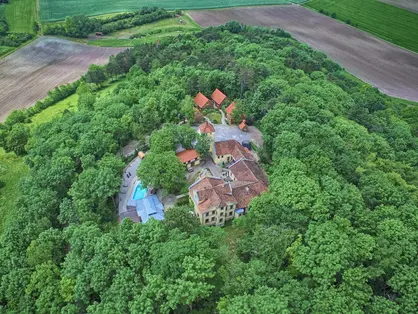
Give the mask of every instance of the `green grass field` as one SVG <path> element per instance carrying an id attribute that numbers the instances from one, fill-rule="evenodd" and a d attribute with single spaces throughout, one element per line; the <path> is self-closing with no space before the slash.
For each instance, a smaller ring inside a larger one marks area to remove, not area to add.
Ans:
<path id="1" fill-rule="evenodd" d="M 36 0 L 10 0 L 9 4 L 5 5 L 4 10 L 4 14 L 8 23 L 10 32 L 27 33 L 34 33 L 33 27 L 36 17 Z"/>
<path id="2" fill-rule="evenodd" d="M 96 46 L 105 47 L 132 47 L 138 44 L 144 43 L 155 42 L 162 39 L 201 30 L 201 27 L 189 17 L 186 15 L 182 17 L 182 23 L 179 22 L 179 18 L 170 18 L 147 24 L 140 26 L 119 31 L 109 34 L 103 38 L 85 41 L 85 43 Z M 141 35 L 142 37 L 134 39 L 129 39 L 133 34 Z"/>
<path id="3" fill-rule="evenodd" d="M 9 217 L 10 211 L 17 197 L 19 192 L 18 187 L 19 180 L 29 172 L 29 168 L 24 162 L 22 157 L 17 157 L 14 153 L 10 153 L 6 154 L 3 149 L 0 148 L 0 165 L 4 168 L 4 172 L 0 176 L 0 180 L 5 183 L 5 187 L 0 189 L 0 234 L 2 233 L 4 221 Z"/>
<path id="4" fill-rule="evenodd" d="M 316 10 L 323 10 L 330 14 L 335 13 L 337 19 L 347 23 L 347 19 L 358 28 L 383 39 L 394 44 L 416 52 L 418 52 L 418 37 L 417 33 L 418 27 L 418 14 L 390 5 L 381 2 L 376 0 L 345 0 L 341 1 L 335 0 L 311 0 L 303 5 Z"/>
<path id="5" fill-rule="evenodd" d="M 61 0 L 39 0 L 40 4 L 41 20 L 46 21 L 52 21 L 63 20 L 66 16 L 81 15 L 85 15 L 89 16 L 106 14 L 116 12 L 122 12 L 138 10 L 143 7 L 148 7 L 159 6 L 170 10 L 179 9 L 203 9 L 253 5 L 284 4 L 292 2 L 297 3 L 301 3 L 306 0 L 139 0 Z"/>

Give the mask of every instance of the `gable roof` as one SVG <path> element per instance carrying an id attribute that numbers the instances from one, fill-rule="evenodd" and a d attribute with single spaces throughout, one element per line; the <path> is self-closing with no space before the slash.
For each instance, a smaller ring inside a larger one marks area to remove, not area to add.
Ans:
<path id="1" fill-rule="evenodd" d="M 228 155 L 232 155 L 235 161 L 244 158 L 251 160 L 255 160 L 254 156 L 252 154 L 247 148 L 243 146 L 235 140 L 229 140 L 225 141 L 215 142 L 215 153 L 217 156 Z"/>
<path id="2" fill-rule="evenodd" d="M 200 92 L 199 92 L 194 99 L 195 104 L 200 108 L 203 108 L 209 101 L 209 99 L 204 95 Z"/>
<path id="3" fill-rule="evenodd" d="M 203 123 L 204 124 L 199 125 L 198 129 L 199 129 L 201 133 L 214 133 L 215 131 L 215 130 L 212 124 L 207 121 Z"/>
<path id="4" fill-rule="evenodd" d="M 195 159 L 201 155 L 194 149 L 187 149 L 176 154 L 176 155 L 182 163 L 185 163 L 190 162 L 190 161 Z"/>
<path id="5" fill-rule="evenodd" d="M 247 128 L 246 120 L 244 120 L 238 125 L 240 126 L 238 126 L 240 130 L 243 130 L 246 126 Z"/>
<path id="6" fill-rule="evenodd" d="M 209 210 L 230 205 L 235 204 L 237 209 L 247 207 L 253 198 L 259 195 L 263 192 L 267 190 L 268 186 L 267 176 L 256 162 L 244 159 L 241 159 L 229 167 L 235 177 L 235 181 L 226 181 L 220 178 L 206 177 L 195 182 L 189 189 L 194 200 L 201 213 L 205 213 Z"/>
<path id="7" fill-rule="evenodd" d="M 226 109 L 227 114 L 231 114 L 234 109 L 236 108 L 235 103 L 236 102 L 232 102 Z"/>
<path id="8" fill-rule="evenodd" d="M 218 89 L 214 89 L 216 90 L 212 93 L 211 98 L 220 106 L 225 99 L 226 97 L 227 96 Z"/>

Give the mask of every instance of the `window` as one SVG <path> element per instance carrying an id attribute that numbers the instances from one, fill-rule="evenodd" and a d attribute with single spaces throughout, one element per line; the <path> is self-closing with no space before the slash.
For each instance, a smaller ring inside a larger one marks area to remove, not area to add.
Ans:
<path id="1" fill-rule="evenodd" d="M 208 223 L 209 221 L 209 219 L 207 217 L 205 220 L 205 223 Z"/>
<path id="2" fill-rule="evenodd" d="M 209 215 L 208 211 L 206 214 L 205 212 L 205 217 L 208 217 Z"/>
<path id="3" fill-rule="evenodd" d="M 222 212 L 221 211 L 220 216 L 223 216 L 224 213 Z"/>
<path id="4" fill-rule="evenodd" d="M 219 221 L 219 223 L 222 223 L 223 221 L 222 217 Z"/>
<path id="5" fill-rule="evenodd" d="M 211 221 L 214 221 L 216 217 L 212 217 Z"/>
<path id="6" fill-rule="evenodd" d="M 216 210 L 212 211 L 212 214 L 215 215 L 216 214 Z"/>
<path id="7" fill-rule="evenodd" d="M 229 216 L 232 216 L 233 214 L 232 210 L 230 213 L 229 211 Z"/>

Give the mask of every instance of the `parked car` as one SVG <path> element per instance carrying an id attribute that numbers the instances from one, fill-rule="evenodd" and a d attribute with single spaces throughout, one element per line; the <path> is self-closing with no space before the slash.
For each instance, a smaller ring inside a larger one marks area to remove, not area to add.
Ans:
<path id="1" fill-rule="evenodd" d="M 194 172 L 194 169 L 192 168 L 188 168 L 187 170 L 189 173 Z"/>

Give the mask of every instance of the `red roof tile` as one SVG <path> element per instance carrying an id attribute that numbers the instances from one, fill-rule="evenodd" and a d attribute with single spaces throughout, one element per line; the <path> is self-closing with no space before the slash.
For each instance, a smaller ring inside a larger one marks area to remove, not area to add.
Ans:
<path id="1" fill-rule="evenodd" d="M 201 133 L 214 133 L 215 131 L 215 130 L 212 124 L 206 121 L 207 122 L 205 122 L 198 127 Z"/>
<path id="2" fill-rule="evenodd" d="M 239 125 L 239 129 L 242 130 L 247 127 L 246 121 L 244 119 Z"/>
<path id="3" fill-rule="evenodd" d="M 211 98 L 220 106 L 225 99 L 226 97 L 227 96 L 218 89 L 214 89 L 216 90 L 212 93 Z"/>
<path id="4" fill-rule="evenodd" d="M 205 106 L 209 101 L 209 99 L 204 95 L 200 92 L 199 92 L 194 99 L 195 104 L 200 108 L 204 108 Z"/>
<path id="5" fill-rule="evenodd" d="M 190 188 L 190 194 L 196 203 L 201 213 L 205 213 L 209 210 L 234 204 L 236 204 L 236 208 L 246 208 L 254 197 L 258 196 L 263 192 L 267 190 L 268 186 L 267 176 L 257 163 L 249 160 L 241 160 L 230 167 L 230 171 L 235 175 L 235 181 L 228 182 L 218 178 L 207 177 L 196 182 Z"/>
<path id="6" fill-rule="evenodd" d="M 231 114 L 234 109 L 236 108 L 235 103 L 236 102 L 232 102 L 226 109 L 227 114 Z"/>
<path id="7" fill-rule="evenodd" d="M 189 149 L 184 151 L 183 151 L 176 154 L 176 155 L 182 163 L 186 163 L 190 161 L 195 159 L 201 155 L 195 150 L 193 149 Z"/>
<path id="8" fill-rule="evenodd" d="M 217 156 L 228 155 L 232 155 L 232 156 L 236 162 L 237 161 L 242 158 L 245 158 L 251 160 L 255 160 L 254 156 L 252 154 L 248 149 L 244 147 L 239 143 L 235 140 L 228 140 L 226 141 L 215 142 L 215 152 Z"/>

